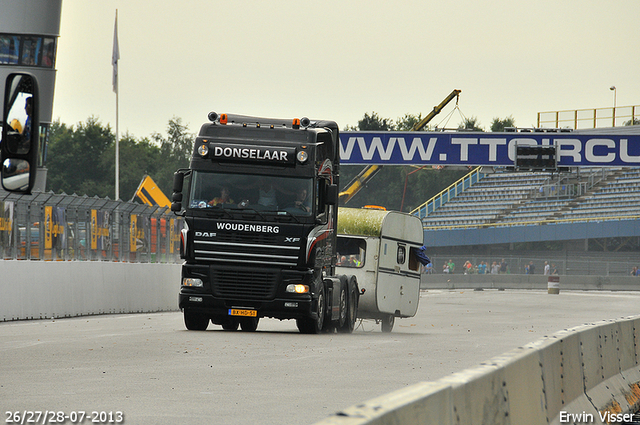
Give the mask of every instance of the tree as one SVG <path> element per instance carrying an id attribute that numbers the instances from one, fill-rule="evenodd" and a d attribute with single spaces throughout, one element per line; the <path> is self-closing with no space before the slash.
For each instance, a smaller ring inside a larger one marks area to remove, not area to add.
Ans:
<path id="1" fill-rule="evenodd" d="M 406 113 L 403 117 L 396 119 L 396 126 L 395 130 L 400 131 L 412 131 L 413 129 L 423 118 L 421 113 L 417 115 Z M 428 131 L 431 129 L 428 125 L 423 128 L 419 131 Z"/>
<path id="2" fill-rule="evenodd" d="M 640 125 L 640 118 L 633 118 L 633 120 L 629 120 L 625 122 L 624 121 L 624 126 L 627 126 Z"/>
<path id="3" fill-rule="evenodd" d="M 119 174 L 120 198 L 125 201 L 132 200 L 139 185 L 144 175 L 149 175 L 156 181 L 160 173 L 160 165 L 162 161 L 162 155 L 159 147 L 146 138 L 137 141 L 133 136 L 127 134 L 119 140 Z M 115 145 L 107 150 L 103 156 L 103 167 L 108 170 L 109 175 L 115 175 Z M 170 197 L 170 193 L 164 193 Z"/>
<path id="4" fill-rule="evenodd" d="M 85 123 L 78 123 L 75 129 L 57 121 L 51 125 L 47 156 L 48 180 L 47 185 L 49 189 L 55 192 L 75 193 L 80 195 L 97 196 L 101 197 L 114 196 L 114 172 L 108 175 L 103 158 L 104 152 L 114 145 L 115 138 L 109 126 L 103 126 L 96 117 L 91 116 Z"/>
<path id="5" fill-rule="evenodd" d="M 115 188 L 115 137 L 108 125 L 104 126 L 94 117 L 89 117 L 85 123 L 78 123 L 75 128 L 56 121 L 52 124 L 49 137 L 47 165 L 48 169 L 47 188 L 57 193 L 63 193 L 114 198 Z M 189 133 L 187 126 L 181 123 L 181 118 L 174 118 L 168 123 L 168 138 L 156 133 L 150 138 L 137 139 L 127 133 L 119 142 L 120 164 L 119 170 L 120 198 L 124 200 L 132 199 L 139 184 L 145 174 L 151 176 L 165 194 L 170 198 L 173 181 L 173 174 L 179 168 L 184 168 L 188 166 L 194 136 Z"/>
<path id="6" fill-rule="evenodd" d="M 152 136 L 153 141 L 160 147 L 160 158 L 157 171 L 157 176 L 151 176 L 168 198 L 171 196 L 171 192 L 173 185 L 173 174 L 179 169 L 188 167 L 192 152 L 195 135 L 188 132 L 188 126 L 183 124 L 181 118 L 173 117 L 168 124 L 167 131 L 168 137 L 166 138 L 156 132 Z"/>
<path id="7" fill-rule="evenodd" d="M 372 114 L 365 113 L 363 119 L 358 122 L 358 129 L 361 131 L 371 130 L 376 131 L 390 131 L 394 129 L 393 120 L 386 118 L 381 118 L 376 112 L 372 112 Z"/>
<path id="8" fill-rule="evenodd" d="M 505 131 L 505 128 L 514 127 L 515 127 L 515 120 L 512 115 L 508 117 L 504 118 L 505 119 L 494 118 L 491 124 L 491 131 L 494 132 L 501 132 Z"/>
<path id="9" fill-rule="evenodd" d="M 464 118 L 463 122 L 459 124 L 458 129 L 459 130 L 475 131 L 479 131 L 483 132 L 484 130 L 480 125 L 480 124 L 477 117 L 473 117 L 468 118 Z"/>

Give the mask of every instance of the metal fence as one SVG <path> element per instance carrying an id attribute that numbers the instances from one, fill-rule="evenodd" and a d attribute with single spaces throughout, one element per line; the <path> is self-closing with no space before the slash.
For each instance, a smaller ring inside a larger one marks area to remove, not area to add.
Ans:
<path id="1" fill-rule="evenodd" d="M 432 273 L 443 274 L 443 265 L 453 259 L 455 266 L 455 274 L 465 274 L 464 265 L 468 260 L 473 267 L 465 273 L 478 273 L 478 265 L 482 262 L 486 263 L 486 273 L 490 275 L 492 266 L 495 261 L 499 265 L 504 260 L 508 266 L 507 273 L 512 274 L 526 274 L 530 272 L 526 269 L 530 264 L 534 265 L 534 274 L 544 275 L 545 261 L 549 264 L 551 270 L 556 269 L 559 275 L 585 275 L 608 276 L 630 276 L 634 266 L 640 268 L 640 258 L 635 258 L 624 255 L 614 256 L 616 254 L 610 256 L 602 255 L 598 257 L 591 257 L 576 255 L 570 255 L 556 254 L 551 252 L 546 256 L 542 257 L 536 254 L 528 257 L 516 256 L 497 256 L 471 255 L 463 257 L 459 256 L 452 256 L 436 255 L 429 257 L 432 261 Z"/>
<path id="2" fill-rule="evenodd" d="M 571 110 L 540 112 L 537 115 L 537 127 L 567 128 L 578 129 L 609 127 L 614 127 L 628 125 L 636 125 L 640 117 L 640 105 L 633 105 L 631 106 L 618 106 L 602 108 Z"/>
<path id="3" fill-rule="evenodd" d="M 104 198 L 48 193 L 35 193 L 31 195 L 21 195 L 0 191 L 0 258 L 24 260 L 89 261 L 101 261 L 179 263 L 179 239 L 183 221 L 166 207 L 152 207 L 131 202 L 116 201 Z"/>

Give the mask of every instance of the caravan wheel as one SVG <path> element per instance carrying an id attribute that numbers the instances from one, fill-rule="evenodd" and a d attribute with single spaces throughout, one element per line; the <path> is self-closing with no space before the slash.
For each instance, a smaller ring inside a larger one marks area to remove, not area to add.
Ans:
<path id="1" fill-rule="evenodd" d="M 395 317 L 392 315 L 388 315 L 382 319 L 381 324 L 381 331 L 385 333 L 389 333 L 392 331 L 395 321 Z"/>

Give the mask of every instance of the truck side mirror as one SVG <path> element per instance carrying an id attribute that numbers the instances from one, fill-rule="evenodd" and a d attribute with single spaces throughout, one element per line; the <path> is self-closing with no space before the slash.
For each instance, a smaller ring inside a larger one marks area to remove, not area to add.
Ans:
<path id="1" fill-rule="evenodd" d="M 182 193 L 184 180 L 184 173 L 180 170 L 174 173 L 173 192 L 172 197 L 171 210 L 177 214 L 182 210 L 182 201 L 183 197 Z"/>
<path id="2" fill-rule="evenodd" d="M 3 111 L 2 138 L 0 142 L 1 169 L 0 178 L 3 188 L 8 191 L 30 194 L 35 182 L 40 132 L 39 127 L 39 103 L 37 81 L 34 76 L 24 73 L 12 73 L 7 78 L 5 84 Z"/>
<path id="3" fill-rule="evenodd" d="M 326 190 L 326 194 L 327 204 L 332 205 L 336 205 L 338 201 L 338 186 L 335 184 L 331 184 L 327 186 Z"/>

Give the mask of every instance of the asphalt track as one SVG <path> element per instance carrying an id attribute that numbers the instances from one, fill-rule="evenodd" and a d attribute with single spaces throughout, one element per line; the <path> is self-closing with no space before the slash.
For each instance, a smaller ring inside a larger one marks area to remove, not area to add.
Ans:
<path id="1" fill-rule="evenodd" d="M 560 330 L 586 323 L 640 314 L 640 292 L 565 291 L 553 296 L 544 291 L 506 290 L 431 290 L 422 292 L 418 314 L 413 318 L 397 320 L 393 333 L 384 334 L 373 321 L 363 321 L 352 335 L 335 334 L 303 335 L 298 333 L 294 322 L 262 319 L 256 333 L 227 332 L 212 324 L 206 332 L 185 331 L 180 313 L 132 314 L 0 323 L 0 403 L 5 423 L 10 423 L 8 412 L 40 411 L 85 412 L 88 417 L 82 423 L 91 423 L 91 412 L 123 412 L 125 424 L 312 424 L 341 409 L 421 381 L 434 380 L 480 363 L 512 349 Z"/>

